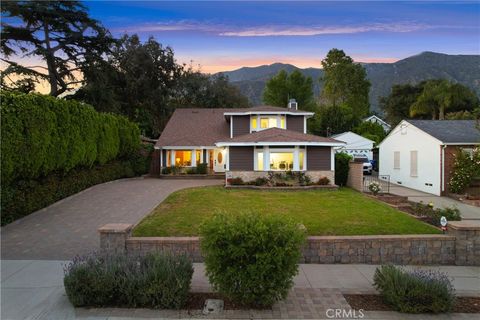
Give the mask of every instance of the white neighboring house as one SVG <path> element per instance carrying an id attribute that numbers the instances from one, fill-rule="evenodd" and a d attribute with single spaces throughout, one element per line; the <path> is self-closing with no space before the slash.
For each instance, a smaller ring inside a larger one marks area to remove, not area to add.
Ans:
<path id="1" fill-rule="evenodd" d="M 441 195 L 448 192 L 448 185 L 454 160 L 454 156 L 459 148 L 470 150 L 480 144 L 480 132 L 476 127 L 476 120 L 402 120 L 379 145 L 379 175 L 390 175 L 390 182 L 432 194 Z"/>
<path id="2" fill-rule="evenodd" d="M 375 115 L 373 115 L 363 119 L 363 122 L 370 122 L 380 124 L 383 128 L 385 132 L 389 132 L 391 128 L 391 126 L 386 122 L 382 119 Z"/>
<path id="3" fill-rule="evenodd" d="M 371 140 L 350 131 L 342 133 L 331 136 L 331 138 L 342 141 L 346 143 L 346 145 L 339 147 L 335 148 L 337 153 L 344 152 L 354 157 L 366 157 L 370 160 L 373 160 L 373 155 L 372 148 L 373 150 L 374 141 Z"/>

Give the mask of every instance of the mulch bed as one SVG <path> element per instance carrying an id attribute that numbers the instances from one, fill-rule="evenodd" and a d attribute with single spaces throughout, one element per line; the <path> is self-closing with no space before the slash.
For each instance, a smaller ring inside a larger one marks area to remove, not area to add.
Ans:
<path id="1" fill-rule="evenodd" d="M 394 309 L 390 306 L 385 303 L 380 295 L 368 294 L 344 294 L 345 298 L 349 304 L 353 309 L 362 309 L 366 311 L 394 311 Z M 454 313 L 480 313 L 480 297 L 457 297 L 455 304 L 451 312 Z"/>
<path id="2" fill-rule="evenodd" d="M 228 299 L 217 293 L 206 293 L 190 292 L 185 309 L 190 310 L 200 310 L 204 308 L 204 304 L 207 299 L 220 299 L 224 301 L 224 310 L 243 310 L 256 309 L 263 310 L 258 308 L 253 308 L 249 306 L 245 306 L 234 302 Z M 269 308 L 265 310 L 270 310 Z"/>

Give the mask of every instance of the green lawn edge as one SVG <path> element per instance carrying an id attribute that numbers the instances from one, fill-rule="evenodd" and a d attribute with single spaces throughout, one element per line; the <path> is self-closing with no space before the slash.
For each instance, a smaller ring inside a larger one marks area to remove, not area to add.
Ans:
<path id="1" fill-rule="evenodd" d="M 438 234 L 442 232 L 438 229 L 418 220 L 386 204 L 367 197 L 361 193 L 349 188 L 342 188 L 330 191 L 324 190 L 313 190 L 291 191 L 268 190 L 228 189 L 220 186 L 186 188 L 171 194 L 135 227 L 132 235 L 137 237 L 170 236 L 198 236 L 201 223 L 217 212 L 226 212 L 237 213 L 249 211 L 254 211 L 264 214 L 286 215 L 305 225 L 309 235 L 323 236 L 330 235 L 344 236 L 355 235 L 391 235 L 414 234 Z"/>

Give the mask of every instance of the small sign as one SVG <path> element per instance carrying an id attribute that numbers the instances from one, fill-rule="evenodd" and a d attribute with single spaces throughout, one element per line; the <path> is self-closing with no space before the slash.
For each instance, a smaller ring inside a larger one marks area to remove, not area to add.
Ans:
<path id="1" fill-rule="evenodd" d="M 442 216 L 440 220 L 440 223 L 442 227 L 446 227 L 448 222 L 447 221 L 446 217 L 444 216 Z"/>

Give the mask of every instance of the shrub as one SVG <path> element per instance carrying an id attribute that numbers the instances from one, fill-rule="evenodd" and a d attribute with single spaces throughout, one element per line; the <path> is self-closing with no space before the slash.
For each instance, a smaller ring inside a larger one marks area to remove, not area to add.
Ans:
<path id="1" fill-rule="evenodd" d="M 244 181 L 243 180 L 241 177 L 237 177 L 233 178 L 230 178 L 226 181 L 231 185 L 244 185 Z"/>
<path id="2" fill-rule="evenodd" d="M 205 258 L 206 272 L 209 279 L 214 288 L 231 299 L 241 304 L 255 306 L 269 306 L 278 300 L 285 298 L 293 283 L 293 278 L 298 272 L 298 262 L 301 256 L 300 247 L 305 242 L 305 230 L 291 220 L 286 217 L 274 216 L 263 216 L 257 213 L 247 213 L 236 215 L 218 213 L 201 226 L 201 247 Z"/>
<path id="3" fill-rule="evenodd" d="M 345 153 L 336 153 L 335 156 L 335 184 L 339 186 L 344 186 L 347 184 L 349 169 L 349 163 L 352 158 L 351 156 Z"/>
<path id="4" fill-rule="evenodd" d="M 329 185 L 330 183 L 330 181 L 328 177 L 323 177 L 319 179 L 317 183 L 319 185 Z"/>
<path id="5" fill-rule="evenodd" d="M 264 177 L 259 177 L 254 180 L 254 184 L 257 186 L 263 186 L 267 185 L 268 181 L 268 179 Z"/>
<path id="6" fill-rule="evenodd" d="M 207 164 L 205 163 L 201 163 L 197 165 L 196 169 L 196 173 L 199 174 L 207 174 Z"/>
<path id="7" fill-rule="evenodd" d="M 170 174 L 174 175 L 179 174 L 181 173 L 183 168 L 178 166 L 169 166 L 171 167 L 166 167 L 162 169 L 162 174 Z"/>
<path id="8" fill-rule="evenodd" d="M 381 186 L 378 182 L 374 181 L 372 181 L 368 186 L 368 188 L 373 195 L 375 196 L 382 190 Z"/>
<path id="9" fill-rule="evenodd" d="M 415 213 L 415 215 L 427 218 L 427 222 L 431 224 L 436 226 L 440 226 L 440 220 L 442 216 L 445 216 L 448 221 L 461 221 L 461 214 L 459 209 L 453 206 L 451 207 L 447 207 L 434 209 L 432 204 L 425 205 L 421 202 L 419 203 L 413 203 L 412 207 Z"/>
<path id="10" fill-rule="evenodd" d="M 480 148 L 476 147 L 473 151 L 472 155 L 464 151 L 460 150 L 456 153 L 452 172 L 452 176 L 449 183 L 450 190 L 454 193 L 463 193 L 470 184 L 473 178 L 480 175 Z"/>
<path id="11" fill-rule="evenodd" d="M 450 311 L 453 305 L 455 298 L 455 294 L 453 286 L 447 276 L 443 273 L 431 271 L 418 271 L 408 272 L 401 268 L 390 265 L 378 267 L 374 276 L 374 285 L 379 291 L 386 303 L 390 304 L 397 311 L 409 313 L 417 313 L 432 312 L 437 313 Z"/>
<path id="12" fill-rule="evenodd" d="M 64 285 L 69 300 L 75 307 L 88 306 L 106 306 L 139 307 L 181 309 L 186 303 L 193 273 L 192 263 L 185 256 L 162 255 L 158 254 L 149 254 L 143 257 L 132 257 L 124 255 L 114 255 L 94 254 L 75 259 L 64 267 Z"/>

